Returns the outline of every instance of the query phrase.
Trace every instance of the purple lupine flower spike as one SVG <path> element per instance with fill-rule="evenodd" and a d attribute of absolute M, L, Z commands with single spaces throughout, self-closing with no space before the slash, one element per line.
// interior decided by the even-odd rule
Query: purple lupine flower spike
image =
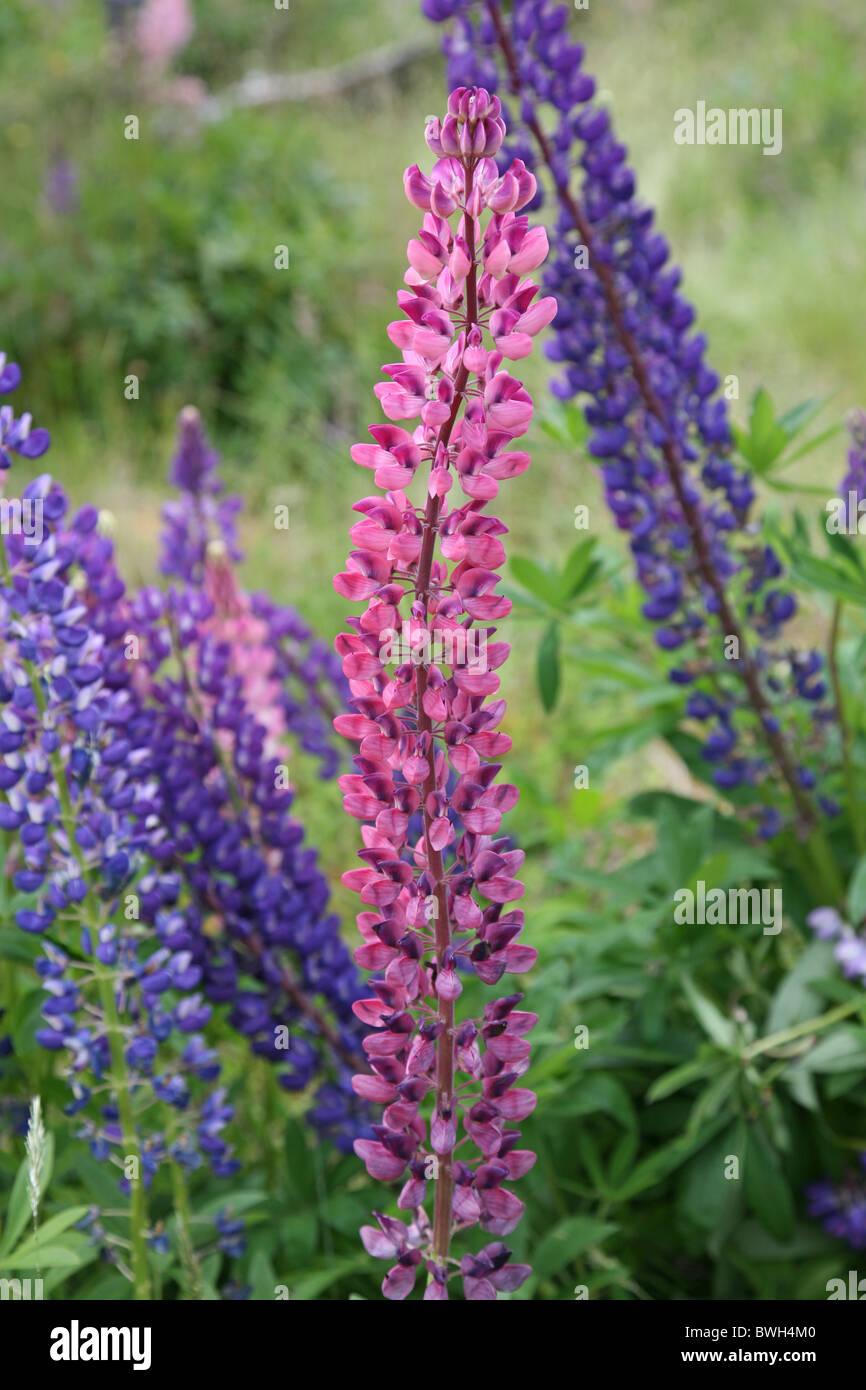
<path fill-rule="evenodd" d="M 338 917 L 329 910 L 327 883 L 293 813 L 294 791 L 287 780 L 290 737 L 321 760 L 323 775 L 333 775 L 340 759 L 328 721 L 347 686 L 337 664 L 297 614 L 263 596 L 243 593 L 232 564 L 241 557 L 235 534 L 241 499 L 225 494 L 198 412 L 188 406 L 180 415 L 171 478 L 182 492 L 164 508 L 163 570 L 182 581 L 168 592 L 145 588 L 130 603 L 129 624 L 141 642 L 137 685 L 153 720 L 151 769 L 159 791 L 157 856 L 181 875 L 191 902 L 190 914 L 177 925 L 176 948 L 192 950 L 208 1000 L 229 1007 L 229 1022 L 247 1038 L 253 1051 L 276 1065 L 281 1086 L 299 1092 L 319 1083 L 306 1119 L 344 1151 L 370 1131 L 368 1109 L 351 1088 L 351 1077 L 361 1061 L 361 1029 L 351 1006 L 362 994 L 360 975 L 340 937 Z"/>
<path fill-rule="evenodd" d="M 850 445 L 848 455 L 848 468 L 841 486 L 841 495 L 843 503 L 843 516 L 848 533 L 857 534 L 859 519 L 863 509 L 860 504 L 866 500 L 866 411 L 858 408 L 850 412 L 847 420 Z"/>
<path fill-rule="evenodd" d="M 216 1173 L 226 1176 L 237 1169 L 222 1133 L 233 1116 L 229 1106 L 212 1115 L 209 1084 L 219 1072 L 209 1060 L 206 1077 L 184 1053 L 188 1037 L 206 1024 L 211 1012 L 194 994 L 202 975 L 189 953 L 166 942 L 156 948 L 138 923 L 136 876 L 150 852 L 151 788 L 148 777 L 148 726 L 131 688 L 131 666 L 123 660 L 117 608 L 125 592 L 113 564 L 112 543 L 96 531 L 96 510 L 86 506 L 70 517 L 67 497 L 45 474 L 24 487 L 22 501 L 35 506 L 32 535 L 12 533 L 2 539 L 7 579 L 0 594 L 0 826 L 13 837 L 5 868 L 25 902 L 14 915 L 21 930 L 46 937 L 36 968 L 46 994 L 37 1041 L 47 1050 L 63 1053 L 71 1094 L 65 1113 L 78 1116 L 78 1132 L 98 1159 L 128 1154 L 132 1135 L 116 1095 L 105 1094 L 107 1074 L 139 1101 L 146 1095 L 186 1114 L 186 1153 L 199 1164 L 206 1155 Z M 175 1146 L 152 1121 L 143 1121 L 138 1151 L 144 1187 Z M 177 903 L 179 884 L 170 874 L 153 873 L 150 892 L 158 920 Z M 119 1083 L 111 1054 L 110 1034 L 120 1028 L 125 1077 Z M 108 974 L 118 1022 L 111 1019 L 97 976 Z M 70 918 L 80 924 L 71 940 L 67 923 Z"/>
<path fill-rule="evenodd" d="M 374 388 L 389 423 L 370 426 L 373 443 L 357 444 L 351 454 L 385 493 L 359 500 L 347 569 L 334 579 L 336 591 L 367 606 L 337 641 L 355 712 L 336 719 L 337 730 L 361 745 L 354 773 L 340 778 L 346 812 L 363 822 L 363 866 L 343 876 L 367 908 L 357 918 L 364 944 L 354 953 L 358 964 L 373 971 L 372 996 L 355 1004 L 355 1013 L 374 1030 L 363 1042 L 372 1072 L 353 1079 L 359 1096 L 387 1107 L 371 1138 L 354 1145 L 372 1177 L 403 1183 L 396 1203 L 409 1222 L 377 1212 L 378 1226 L 361 1231 L 367 1251 L 391 1263 L 383 1284 L 385 1298 L 404 1299 L 425 1270 L 425 1300 L 447 1300 L 449 1280 L 460 1272 L 466 1298 L 480 1301 L 519 1287 L 529 1273 L 498 1240 L 457 1263 L 450 1254 L 452 1235 L 477 1225 L 498 1238 L 514 1230 L 524 1206 L 507 1184 L 529 1170 L 536 1156 L 518 1147 L 517 1123 L 532 1112 L 536 1096 L 519 1083 L 529 1064 L 528 1034 L 537 1021 L 514 992 L 486 1003 L 480 1016 L 455 1019 L 463 965 L 488 985 L 531 968 L 537 952 L 519 941 L 525 915 L 514 905 L 524 891 L 516 876 L 524 856 L 499 834 L 503 815 L 517 800 L 517 788 L 495 781 L 511 741 L 499 730 L 505 711 L 496 671 L 509 654 L 508 644 L 490 640 L 512 605 L 497 592 L 506 527 L 486 510 L 502 482 L 527 470 L 530 455 L 512 445 L 528 428 L 533 409 L 529 394 L 502 364 L 524 357 L 556 308 L 551 298 L 535 302 L 538 285 L 523 276 L 543 263 L 548 239 L 519 212 L 535 195 L 535 180 L 517 160 L 500 176 L 494 160 L 505 134 L 498 100 L 480 87 L 451 92 L 446 118 L 429 122 L 425 137 L 437 160 L 429 177 L 415 165 L 404 174 L 406 195 L 424 214 L 423 227 L 408 246 L 409 269 L 397 301 L 406 316 L 387 330 L 403 359 L 383 368 L 390 380 Z M 421 486 L 417 505 L 407 495 L 418 474 Z"/>
<path fill-rule="evenodd" d="M 819 814 L 810 794 L 817 777 L 790 749 L 809 745 L 831 718 L 819 655 L 776 643 L 797 605 L 782 583 L 782 566 L 771 548 L 756 541 L 750 514 L 754 494 L 749 477 L 731 461 L 733 442 L 717 375 L 704 363 L 706 340 L 693 330 L 694 309 L 679 293 L 680 272 L 668 265 L 668 243 L 655 229 L 653 212 L 636 199 L 636 180 L 605 108 L 593 102 L 595 83 L 582 69 L 583 48 L 569 37 L 569 8 L 552 0 L 423 0 L 422 9 L 432 21 L 455 21 L 445 40 L 450 82 L 482 82 L 514 104 L 512 135 L 499 160 L 518 155 L 531 168 L 548 170 L 559 209 L 553 255 L 544 281 L 559 303 L 549 355 L 565 369 L 553 390 L 562 397 L 581 395 L 592 432 L 588 448 L 601 467 L 609 506 L 618 526 L 629 533 L 638 579 L 647 595 L 643 610 L 663 651 L 679 653 L 670 679 L 692 689 L 686 713 L 706 729 L 703 752 L 722 791 L 741 789 L 740 801 L 765 837 L 777 833 L 784 820 L 759 790 L 774 778 L 785 784 L 802 833 L 814 828 Z M 730 661 L 713 627 L 737 643 L 737 657 Z M 822 811 L 833 811 L 832 800 L 818 798 Z"/>
<path fill-rule="evenodd" d="M 351 1008 L 363 991 L 314 854 L 292 812 L 293 790 L 282 779 L 283 741 L 294 735 L 332 771 L 338 753 L 326 722 L 346 686 L 341 671 L 294 612 L 243 595 L 231 572 L 230 549 L 239 501 L 224 497 L 197 413 L 185 411 L 174 474 L 190 489 L 168 516 L 181 580 L 168 595 L 150 588 L 128 597 L 92 506 L 69 519 L 67 498 L 46 474 L 26 486 L 21 501 L 34 526 L 3 538 L 8 577 L 0 597 L 0 826 L 14 838 L 7 868 L 24 900 L 15 921 L 27 933 L 56 935 L 70 913 L 88 922 L 88 940 L 102 965 L 115 971 L 129 1026 L 126 1066 L 158 1099 L 177 1109 L 191 1104 L 182 1073 L 200 1075 L 195 1058 L 177 1065 L 164 1052 L 198 1036 L 218 1005 L 255 1051 L 279 1066 L 280 1084 L 298 1092 L 319 1083 L 306 1114 L 310 1124 L 344 1150 L 370 1131 L 367 1107 L 354 1093 L 350 1079 L 362 1061 L 361 1027 Z M 121 1139 L 113 1117 L 107 1130 L 91 1114 L 87 1072 L 99 1075 L 107 1064 L 104 1031 L 86 1025 L 100 1012 L 76 974 L 77 943 L 41 967 L 49 998 L 39 1042 L 53 1051 L 69 1050 L 75 1086 L 72 1106 L 103 1156 Z M 232 1163 L 221 1136 L 229 1112 L 214 1100 L 180 1158 L 191 1166 L 206 1154 L 218 1172 Z M 202 1057 L 200 1080 L 216 1081 L 219 1069 L 212 1057 Z M 165 1156 L 151 1132 L 147 1177 Z M 77 835 L 72 843 L 62 785 L 68 782 Z M 0 382 L 13 390 L 21 373 L 5 364 Z"/>

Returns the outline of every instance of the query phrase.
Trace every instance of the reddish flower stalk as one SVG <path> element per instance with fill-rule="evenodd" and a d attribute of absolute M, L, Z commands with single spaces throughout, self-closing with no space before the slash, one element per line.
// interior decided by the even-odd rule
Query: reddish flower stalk
<path fill-rule="evenodd" d="M 536 182 L 519 159 L 501 177 L 493 160 L 505 134 L 498 100 L 479 87 L 453 91 L 445 119 L 428 124 L 426 140 L 438 159 L 428 180 L 415 165 L 403 177 L 408 198 L 425 213 L 423 227 L 408 249 L 410 267 L 397 300 L 406 317 L 388 328 L 404 359 L 383 369 L 391 380 L 375 387 L 388 420 L 421 420 L 412 433 L 392 423 L 370 427 L 375 444 L 357 444 L 351 454 L 386 494 L 359 500 L 347 569 L 333 581 L 339 593 L 368 605 L 337 641 L 355 712 L 336 719 L 337 731 L 361 744 L 354 774 L 340 778 L 346 811 L 363 822 L 364 866 L 343 876 L 370 909 L 357 916 L 364 943 L 354 954 L 360 966 L 374 971 L 370 996 L 354 1008 L 374 1029 L 364 1043 L 373 1073 L 353 1079 L 358 1095 L 387 1106 L 373 1138 L 354 1145 L 373 1177 L 405 1180 L 397 1206 L 412 1214 L 410 1224 L 377 1213 L 379 1226 L 361 1230 L 366 1249 L 393 1262 L 382 1286 L 386 1298 L 406 1298 L 423 1262 L 428 1276 L 424 1299 L 447 1299 L 449 1277 L 460 1270 L 467 1299 L 490 1299 L 523 1283 L 529 1267 L 508 1264 L 510 1251 L 498 1240 L 458 1262 L 450 1253 L 453 1234 L 477 1225 L 499 1237 L 514 1230 L 524 1206 L 502 1183 L 526 1173 L 535 1155 L 514 1149 L 520 1133 L 506 1126 L 532 1112 L 535 1095 L 515 1084 L 527 1069 L 534 1015 L 518 1010 L 519 993 L 487 1003 L 480 1017 L 455 1023 L 455 1002 L 464 989 L 458 967 L 469 967 L 487 985 L 530 968 L 538 953 L 518 941 L 525 917 L 512 905 L 524 891 L 515 876 L 524 856 L 498 837 L 502 816 L 517 800 L 517 788 L 494 782 L 510 740 L 498 730 L 505 711 L 495 672 L 509 654 L 508 643 L 489 641 L 511 604 L 496 592 L 507 527 L 484 510 L 503 480 L 526 471 L 530 456 L 510 448 L 532 419 L 532 399 L 501 363 L 528 355 L 533 337 L 556 313 L 552 298 L 533 304 L 538 285 L 519 276 L 540 266 L 548 252 L 546 234 L 516 213 L 534 197 Z M 424 464 L 427 481 L 423 511 L 405 492 Z M 447 499 L 456 479 L 466 499 L 449 507 Z M 421 834 L 414 843 L 410 817 L 421 811 Z M 436 1189 L 432 1221 L 426 1207 L 430 1179 Z"/>

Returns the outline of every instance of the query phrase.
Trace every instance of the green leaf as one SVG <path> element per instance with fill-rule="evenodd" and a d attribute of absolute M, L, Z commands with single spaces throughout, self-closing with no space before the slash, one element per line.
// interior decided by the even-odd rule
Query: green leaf
<path fill-rule="evenodd" d="M 787 467 L 814 450 L 840 432 L 843 427 L 839 424 L 835 424 L 807 441 L 792 453 L 786 455 L 783 467 Z"/>
<path fill-rule="evenodd" d="M 70 1207 L 55 1215 L 39 1226 L 37 1235 L 30 1235 L 26 1241 L 16 1247 L 14 1255 L 17 1260 L 26 1253 L 34 1256 L 34 1264 L 43 1246 L 50 1245 L 54 1239 L 84 1217 L 90 1208 L 86 1205 Z"/>
<path fill-rule="evenodd" d="M 739 1229 L 734 1239 L 735 1246 L 750 1260 L 772 1262 L 798 1261 L 838 1250 L 838 1243 L 824 1233 L 818 1223 L 797 1223 L 790 1238 L 782 1244 L 754 1222 L 746 1221 Z"/>
<path fill-rule="evenodd" d="M 31 966 L 42 949 L 43 943 L 43 938 L 22 932 L 19 927 L 2 926 L 0 930 L 0 957 L 10 961 Z"/>
<path fill-rule="evenodd" d="M 0 1269 L 52 1268 L 63 1267 L 74 1268 L 79 1266 L 81 1262 L 79 1251 L 72 1246 L 59 1244 L 34 1247 L 28 1243 L 0 1260 Z"/>
<path fill-rule="evenodd" d="M 543 599 L 552 609 L 559 606 L 559 586 L 557 577 L 529 557 L 516 556 L 511 559 L 510 566 L 511 573 L 528 592 Z"/>
<path fill-rule="evenodd" d="M 828 395 L 820 398 L 809 398 L 785 412 L 779 417 L 778 424 L 783 428 L 791 439 L 823 410 L 832 397 Z M 841 427 L 837 425 L 832 427 L 834 431 Z"/>
<path fill-rule="evenodd" d="M 818 589 L 840 599 L 849 600 L 862 604 L 866 601 L 866 582 L 857 582 L 846 568 L 827 560 L 801 552 L 792 557 L 792 574 L 802 587 L 809 589 Z"/>
<path fill-rule="evenodd" d="M 736 1029 L 732 1020 L 726 1018 L 712 1001 L 699 991 L 688 976 L 684 975 L 682 981 L 685 995 L 697 1019 L 709 1037 L 720 1046 L 726 1049 L 733 1048 L 736 1036 Z"/>
<path fill-rule="evenodd" d="M 826 532 L 828 545 L 838 558 L 852 570 L 855 581 L 863 576 L 864 568 L 860 550 L 852 538 L 840 531 L 831 530 Z"/>
<path fill-rule="evenodd" d="M 579 1215 L 564 1219 L 548 1232 L 535 1249 L 532 1257 L 533 1279 L 536 1283 L 557 1273 L 572 1260 L 590 1248 L 601 1244 L 618 1229 L 615 1225 L 587 1216 Z"/>
<path fill-rule="evenodd" d="M 790 1188 L 777 1157 L 759 1123 L 750 1124 L 747 1132 L 744 1171 L 746 1197 L 755 1216 L 770 1234 L 783 1241 L 791 1238 L 795 1225 L 795 1208 Z"/>
<path fill-rule="evenodd" d="M 765 388 L 760 388 L 753 398 L 750 415 L 748 436 L 741 431 L 735 433 L 740 450 L 758 475 L 766 472 L 788 443 L 789 435 L 776 420 L 772 399 Z"/>
<path fill-rule="evenodd" d="M 28 1164 L 26 1158 L 18 1169 L 8 1205 L 6 1222 L 0 1246 L 0 1257 L 11 1251 L 31 1216 L 27 1186 Z M 45 1154 L 40 1182 L 40 1196 L 46 1192 L 52 1174 L 54 1155 L 54 1143 L 53 1134 L 49 1132 L 46 1137 Z"/>
<path fill-rule="evenodd" d="M 342 1278 L 357 1271 L 362 1271 L 366 1276 L 370 1271 L 369 1258 L 359 1256 L 340 1260 L 331 1258 L 325 1265 L 291 1272 L 279 1281 L 288 1286 L 292 1300 L 301 1301 L 313 1301 L 325 1290 Z"/>
<path fill-rule="evenodd" d="M 550 1106 L 554 1114 L 574 1116 L 606 1113 L 627 1129 L 637 1128 L 637 1116 L 626 1089 L 615 1077 L 599 1073 L 587 1073 L 576 1085 L 572 1084 L 560 1098 L 551 1100 Z M 568 1048 L 574 1066 L 576 1055 L 573 1048 Z"/>
<path fill-rule="evenodd" d="M 210 1199 L 195 1209 L 195 1217 L 202 1220 L 208 1220 L 212 1222 L 221 1210 L 226 1209 L 234 1216 L 238 1216 L 266 1200 L 266 1193 L 259 1191 L 237 1189 Z"/>
<path fill-rule="evenodd" d="M 250 1261 L 247 1278 L 252 1287 L 252 1298 L 256 1301 L 272 1301 L 275 1296 L 275 1288 L 280 1282 L 276 1277 L 275 1271 L 267 1252 L 262 1249 L 256 1249 Z"/>
<path fill-rule="evenodd" d="M 541 430 L 549 437 L 561 443 L 582 447 L 588 436 L 589 430 L 582 410 L 572 402 L 563 403 L 555 402 L 548 402 L 539 422 Z"/>
<path fill-rule="evenodd" d="M 798 1065 L 811 1072 L 826 1073 L 849 1071 L 866 1070 L 866 1046 L 864 1042 L 864 1030 L 851 1026 L 841 1026 L 822 1039 L 807 1053 L 800 1060 Z"/>
<path fill-rule="evenodd" d="M 572 600 L 587 589 L 601 573 L 603 568 L 602 563 L 593 557 L 596 544 L 595 539 L 586 539 L 575 546 L 567 558 L 559 582 L 559 602 L 565 604 Z"/>
<path fill-rule="evenodd" d="M 848 914 L 852 923 L 859 924 L 866 915 L 866 856 L 863 856 L 858 863 L 850 881 L 847 894 Z"/>
<path fill-rule="evenodd" d="M 543 706 L 548 713 L 552 711 L 557 701 L 560 683 L 559 630 L 557 622 L 552 622 L 545 632 L 539 645 L 537 656 L 537 680 Z"/>
<path fill-rule="evenodd" d="M 737 1180 L 724 1177 L 727 1156 L 742 1154 L 742 1136 L 740 1123 L 736 1122 L 698 1151 L 685 1167 L 679 1180 L 677 1206 L 696 1225 L 708 1231 L 718 1227 L 728 1200 L 738 1185 Z"/>
<path fill-rule="evenodd" d="M 812 986 L 814 982 L 832 975 L 835 969 L 831 942 L 815 941 L 806 949 L 794 968 L 781 982 L 772 1001 L 763 1031 L 767 1036 L 818 1015 L 821 1005 L 821 996 Z"/>
<path fill-rule="evenodd" d="M 796 485 L 778 484 L 768 475 L 774 464 L 785 454 L 784 462 L 779 466 L 786 468 L 818 447 L 836 434 L 842 426 L 835 424 L 802 444 L 791 453 L 787 453 L 788 445 L 824 407 L 830 398 L 810 399 L 785 412 L 777 420 L 771 397 L 762 387 L 753 398 L 748 432 L 733 426 L 734 436 L 740 452 L 750 463 L 757 474 L 766 476 L 767 482 L 784 490 L 802 490 Z M 804 487 L 804 491 L 814 490 Z"/>
<path fill-rule="evenodd" d="M 720 1066 L 720 1058 L 716 1057 L 691 1060 L 665 1073 L 654 1081 L 646 1095 L 646 1103 L 651 1104 L 668 1097 L 694 1081 L 709 1077 Z"/>
<path fill-rule="evenodd" d="M 727 1116 L 714 1116 L 709 1122 L 708 1130 L 700 1136 L 678 1136 L 655 1150 L 635 1168 L 623 1184 L 611 1194 L 611 1198 L 619 1202 L 629 1200 L 660 1182 L 684 1163 L 729 1121 Z"/>

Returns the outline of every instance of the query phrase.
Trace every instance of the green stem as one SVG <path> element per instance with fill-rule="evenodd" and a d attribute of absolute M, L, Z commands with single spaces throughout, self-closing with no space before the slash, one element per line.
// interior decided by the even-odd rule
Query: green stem
<path fill-rule="evenodd" d="M 132 1263 L 134 1296 L 137 1301 L 147 1301 L 151 1298 L 150 1278 L 146 1240 L 147 1216 L 144 1185 L 141 1170 L 141 1158 L 128 1083 L 123 1048 L 123 1036 L 116 1004 L 112 978 L 100 971 L 99 989 L 110 1052 L 110 1084 L 116 1095 L 122 1135 L 122 1142 L 125 1160 L 132 1159 L 135 1175 L 130 1178 L 130 1212 Z"/>
<path fill-rule="evenodd" d="M 815 874 L 815 882 L 820 888 L 821 905 L 843 907 L 845 900 L 845 887 L 834 856 L 821 829 L 815 827 L 802 845 L 810 857 Z"/>
<path fill-rule="evenodd" d="M 183 1290 L 188 1300 L 202 1300 L 201 1275 L 191 1235 L 191 1217 L 185 1176 L 181 1165 L 176 1161 L 171 1161 L 171 1167 L 178 1246 L 178 1251 L 184 1276 Z"/>
<path fill-rule="evenodd" d="M 841 740 L 842 766 L 846 787 L 849 815 L 853 834 L 860 854 L 866 853 L 866 834 L 862 821 L 860 800 L 857 791 L 852 754 L 852 739 L 851 728 L 847 718 L 838 663 L 838 650 L 843 608 L 843 601 L 837 600 L 834 607 L 828 654 L 828 661 Z"/>
<path fill-rule="evenodd" d="M 757 1040 L 744 1049 L 740 1056 L 743 1061 L 749 1061 L 761 1054 L 772 1050 L 800 1037 L 819 1032 L 837 1022 L 866 1007 L 866 998 L 858 998 L 839 1005 L 824 1014 Z"/>

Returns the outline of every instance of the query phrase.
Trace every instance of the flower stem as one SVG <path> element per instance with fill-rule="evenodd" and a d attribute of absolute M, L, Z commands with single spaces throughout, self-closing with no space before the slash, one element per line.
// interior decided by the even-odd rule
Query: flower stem
<path fill-rule="evenodd" d="M 741 1055 L 743 1061 L 749 1061 L 761 1054 L 775 1049 L 801 1037 L 820 1031 L 864 1008 L 866 1001 L 861 996 L 835 1007 L 822 1015 L 805 1021 L 758 1040 L 746 1047 Z"/>
<path fill-rule="evenodd" d="M 432 721 L 422 705 L 427 686 L 427 667 L 419 663 L 416 679 L 416 710 L 418 732 L 430 734 L 431 744 L 428 759 L 428 773 L 422 788 L 422 805 L 428 872 L 433 881 L 437 908 L 435 927 L 437 958 L 440 969 L 451 938 L 446 885 L 441 852 L 433 849 L 430 840 L 431 818 L 427 803 L 436 790 L 435 763 L 435 744 L 432 737 Z M 438 1012 L 443 1031 L 437 1041 L 436 1112 L 444 1118 L 449 1117 L 454 1106 L 454 1002 L 439 997 Z M 433 1251 L 443 1261 L 447 1259 L 450 1247 L 453 1197 L 453 1150 L 441 1156 L 435 1194 L 433 1225 Z M 423 538 L 415 587 L 416 600 L 423 604 L 425 622 L 428 610 L 432 569 L 441 499 L 432 493 L 427 500 L 423 524 Z M 466 285 L 466 332 L 478 323 L 476 244 L 475 221 L 467 211 L 465 215 L 465 231 L 470 265 Z M 464 395 L 469 375 L 468 369 L 461 365 L 455 384 L 454 399 L 449 417 L 442 427 L 433 454 L 434 461 L 442 449 L 447 449 Z M 469 202 L 473 185 L 472 167 L 465 169 L 465 204 Z"/>
<path fill-rule="evenodd" d="M 178 1248 L 182 1270 L 184 1275 L 183 1290 L 188 1300 L 201 1300 L 202 1296 L 201 1275 L 190 1231 L 191 1217 L 185 1175 L 179 1162 L 172 1160 L 171 1167 Z"/>

